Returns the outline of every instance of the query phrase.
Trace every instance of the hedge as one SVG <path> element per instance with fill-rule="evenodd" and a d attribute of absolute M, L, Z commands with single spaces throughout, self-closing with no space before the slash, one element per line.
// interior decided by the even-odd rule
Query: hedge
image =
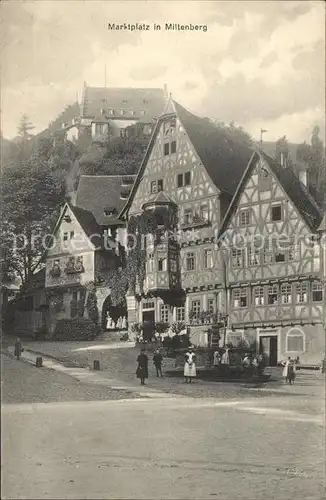
<path fill-rule="evenodd" d="M 101 333 L 101 329 L 99 325 L 95 325 L 90 319 L 82 318 L 75 318 L 73 319 L 63 319 L 58 321 L 56 325 L 53 337 L 52 336 L 53 340 L 63 341 L 76 340 L 93 340 L 97 335 Z"/>

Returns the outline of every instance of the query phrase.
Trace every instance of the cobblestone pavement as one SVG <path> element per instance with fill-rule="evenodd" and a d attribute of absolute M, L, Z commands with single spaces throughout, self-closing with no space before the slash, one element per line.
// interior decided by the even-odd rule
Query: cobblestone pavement
<path fill-rule="evenodd" d="M 64 374 L 51 370 L 47 370 L 39 369 L 29 364 L 22 361 L 18 361 L 6 355 L 2 355 L 2 373 L 1 377 L 2 399 L 2 404 L 11 403 L 48 402 L 61 401 L 78 401 L 101 400 L 114 400 L 141 397 L 135 394 L 122 390 L 113 390 L 108 387 L 88 384 L 84 384 Z"/>
<path fill-rule="evenodd" d="M 291 405 L 299 408 L 304 407 L 318 408 L 319 412 L 324 396 L 324 384 L 325 378 L 318 372 L 298 371 L 295 386 L 284 385 L 282 381 L 269 382 L 262 387 L 254 387 L 249 384 L 244 384 L 221 382 L 213 382 L 197 380 L 192 385 L 184 384 L 183 378 L 171 377 L 158 378 L 149 353 L 149 378 L 147 382 L 148 387 L 171 394 L 202 398 L 212 397 L 222 399 L 233 399 L 253 397 L 258 399 L 270 397 L 275 399 L 284 396 L 291 401 Z M 99 360 L 101 367 L 101 376 L 120 380 L 129 383 L 138 383 L 135 376 L 136 366 L 136 360 L 140 349 L 122 344 L 125 348 L 120 348 L 115 344 L 111 344 L 107 342 L 67 342 L 63 343 L 53 342 L 30 342 L 25 344 L 25 348 L 56 358 L 68 366 L 93 367 L 93 360 Z M 170 358 L 164 358 L 163 371 L 174 367 L 174 360 Z"/>

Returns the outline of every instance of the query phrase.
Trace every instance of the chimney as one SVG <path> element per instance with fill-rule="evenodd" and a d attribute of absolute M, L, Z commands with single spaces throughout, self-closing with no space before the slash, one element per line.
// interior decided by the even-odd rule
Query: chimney
<path fill-rule="evenodd" d="M 300 182 L 306 186 L 307 188 L 308 184 L 308 180 L 307 169 L 303 169 L 299 171 L 299 178 Z"/>
<path fill-rule="evenodd" d="M 164 87 L 164 97 L 167 99 L 169 97 L 167 85 L 165 82 Z"/>

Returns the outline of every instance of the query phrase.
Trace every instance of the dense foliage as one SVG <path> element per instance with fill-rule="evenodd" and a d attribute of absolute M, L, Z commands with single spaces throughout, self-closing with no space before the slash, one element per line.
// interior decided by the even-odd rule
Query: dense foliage
<path fill-rule="evenodd" d="M 5 169 L 2 176 L 1 195 L 1 206 L 2 210 L 1 225 L 1 272 L 5 275 L 15 274 L 25 283 L 40 264 L 40 259 L 45 249 L 54 224 L 57 218 L 59 205 L 64 201 L 66 192 L 66 176 L 75 158 L 76 153 L 73 145 L 67 142 L 44 139 L 39 144 L 36 150 L 29 154 L 25 155 L 26 149 L 23 142 L 18 148 L 20 152 L 14 159 L 9 168 Z"/>
<path fill-rule="evenodd" d="M 101 333 L 100 326 L 95 324 L 92 320 L 84 318 L 76 318 L 74 319 L 65 319 L 59 320 L 56 324 L 55 330 L 52 338 L 57 341 L 90 340 L 94 339 L 97 335 Z"/>

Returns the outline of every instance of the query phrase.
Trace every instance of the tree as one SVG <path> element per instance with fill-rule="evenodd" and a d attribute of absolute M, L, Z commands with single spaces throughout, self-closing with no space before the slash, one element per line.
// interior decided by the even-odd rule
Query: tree
<path fill-rule="evenodd" d="M 29 132 L 35 128 L 29 120 L 28 116 L 25 114 L 23 114 L 20 121 L 18 128 L 18 134 L 22 139 L 27 140 L 31 137 L 33 137 L 33 135 Z"/>
<path fill-rule="evenodd" d="M 325 151 L 323 141 L 319 138 L 320 128 L 316 125 L 313 129 L 310 144 L 305 143 L 305 142 L 300 145 L 297 150 L 297 160 L 305 163 L 308 167 L 309 186 L 312 194 L 321 207 L 326 207 L 326 170 Z"/>
<path fill-rule="evenodd" d="M 287 140 L 286 136 L 283 136 L 276 141 L 275 146 L 275 158 L 279 164 L 283 165 L 284 167 L 291 168 L 293 167 L 292 159 L 290 155 L 288 140 Z M 281 163 L 285 160 L 286 164 L 286 165 Z M 283 155 L 283 159 L 282 161 L 282 157 Z"/>
<path fill-rule="evenodd" d="M 58 215 L 58 206 L 64 200 L 66 193 L 66 176 L 75 157 L 73 146 L 62 142 L 54 145 L 52 140 L 42 140 L 35 152 L 26 161 L 18 161 L 12 165 L 10 169 L 5 170 L 2 177 L 1 196 L 2 214 L 0 230 L 2 246 L 1 259 L 1 267 L 8 273 L 13 273 L 19 276 L 23 284 L 27 282 L 32 274 L 40 265 L 40 259 L 45 250 L 56 219 Z"/>
<path fill-rule="evenodd" d="M 230 122 L 228 125 L 223 122 L 218 120 L 214 120 L 213 122 L 217 128 L 218 128 L 223 132 L 230 138 L 236 142 L 243 145 L 250 147 L 252 146 L 252 136 L 248 133 L 240 126 L 235 125 L 234 122 Z"/>

